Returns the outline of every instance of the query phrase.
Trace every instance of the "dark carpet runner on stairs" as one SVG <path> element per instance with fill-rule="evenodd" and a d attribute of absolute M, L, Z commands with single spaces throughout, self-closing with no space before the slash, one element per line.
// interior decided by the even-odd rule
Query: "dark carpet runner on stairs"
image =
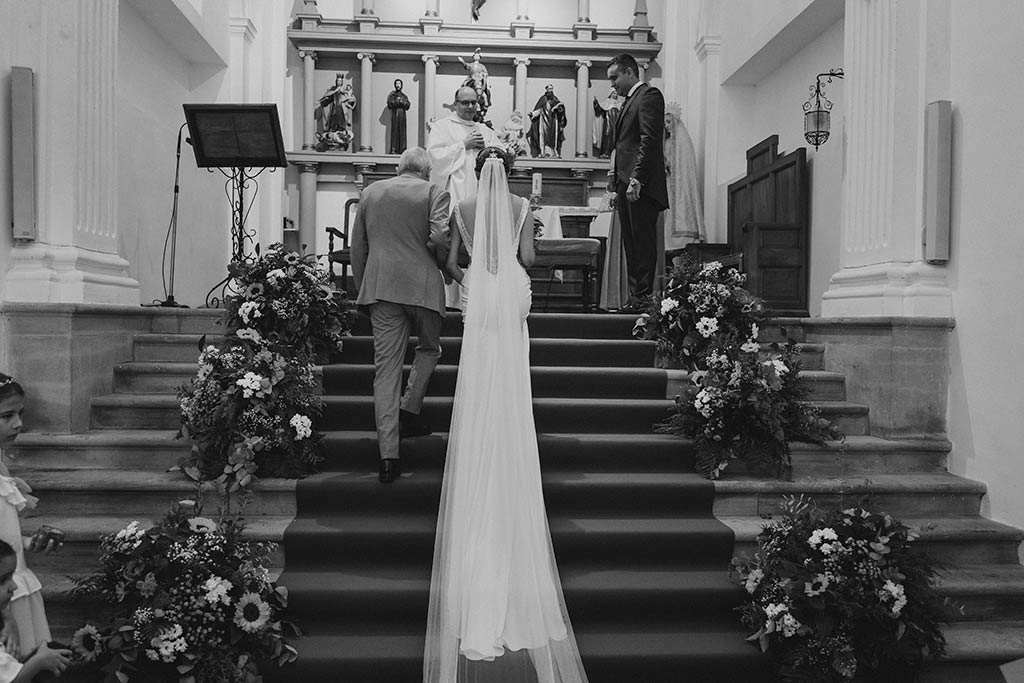
<path fill-rule="evenodd" d="M 653 369 L 653 345 L 629 339 L 632 316 L 550 314 L 530 316 L 533 383 L 546 504 L 565 597 L 591 683 L 712 683 L 768 680 L 764 659 L 746 641 L 734 610 L 743 593 L 728 580 L 727 570 L 733 547 L 733 533 L 712 516 L 713 486 L 693 472 L 692 457 L 677 438 L 651 433 L 651 425 L 666 415 L 665 372 Z M 424 412 L 437 430 L 433 436 L 402 440 L 403 478 L 387 487 L 376 480 L 377 454 L 372 405 L 372 346 L 368 336 L 349 340 L 339 362 L 323 369 L 327 406 L 321 428 L 329 435 L 325 472 L 298 482 L 296 518 L 284 535 L 286 566 L 280 582 L 290 590 L 292 614 L 307 634 L 295 643 L 301 655 L 296 665 L 266 672 L 268 681 L 414 683 L 422 679 L 422 655 L 436 517 L 458 357 L 460 320 L 450 314 L 445 323 L 444 355 L 430 386 Z"/>

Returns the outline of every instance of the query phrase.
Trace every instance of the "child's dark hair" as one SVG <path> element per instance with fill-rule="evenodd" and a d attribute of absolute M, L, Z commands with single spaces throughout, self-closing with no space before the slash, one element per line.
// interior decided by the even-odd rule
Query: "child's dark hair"
<path fill-rule="evenodd" d="M 505 148 L 494 146 L 489 146 L 481 150 L 478 154 L 475 167 L 476 175 L 479 176 L 482 170 L 484 164 L 488 158 L 495 157 L 500 158 L 504 163 L 506 175 L 510 174 L 515 158 Z"/>
<path fill-rule="evenodd" d="M 0 401 L 12 396 L 18 396 L 25 397 L 25 392 L 21 385 L 12 377 L 0 372 Z"/>
<path fill-rule="evenodd" d="M 4 541 L 0 539 L 0 560 L 6 559 L 8 557 L 16 557 L 16 553 L 14 549 L 11 545 Z"/>

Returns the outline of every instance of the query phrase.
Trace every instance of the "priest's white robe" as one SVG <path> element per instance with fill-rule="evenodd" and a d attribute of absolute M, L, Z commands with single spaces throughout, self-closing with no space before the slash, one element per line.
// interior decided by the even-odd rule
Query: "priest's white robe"
<path fill-rule="evenodd" d="M 476 131 L 481 133 L 485 146 L 505 147 L 494 131 L 482 123 L 461 120 L 455 113 L 432 122 L 427 138 L 427 150 L 431 158 L 431 182 L 446 189 L 451 194 L 451 206 L 455 208 L 460 200 L 474 196 L 477 191 L 477 179 L 475 173 L 476 158 L 480 149 L 467 149 L 464 141 Z M 460 285 L 454 282 L 446 287 L 446 307 L 461 308 Z"/>

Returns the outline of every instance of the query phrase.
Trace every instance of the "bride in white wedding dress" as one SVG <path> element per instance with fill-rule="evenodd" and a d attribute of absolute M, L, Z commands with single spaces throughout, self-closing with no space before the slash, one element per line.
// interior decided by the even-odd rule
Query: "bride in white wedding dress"
<path fill-rule="evenodd" d="M 522 263 L 533 264 L 533 223 L 528 201 L 508 193 L 506 158 L 501 150 L 490 148 L 481 152 L 482 166 L 477 198 L 459 202 L 452 215 L 460 235 L 454 235 L 448 271 L 468 289 L 463 339 L 439 512 L 430 595 L 424 664 L 424 683 L 588 683 L 565 606 L 552 547 L 542 492 L 538 447 L 532 407 L 527 316 L 531 303 L 530 282 Z M 458 242 L 464 242 L 472 259 L 465 275 L 457 265 Z"/>

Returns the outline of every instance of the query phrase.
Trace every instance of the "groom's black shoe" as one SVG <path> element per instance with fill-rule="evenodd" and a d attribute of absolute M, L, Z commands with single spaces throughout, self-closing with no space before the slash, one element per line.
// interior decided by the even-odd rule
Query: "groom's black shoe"
<path fill-rule="evenodd" d="M 399 419 L 399 430 L 400 438 L 423 436 L 431 434 L 432 430 L 430 425 L 421 415 L 412 413 L 400 408 Z"/>
<path fill-rule="evenodd" d="M 380 460 L 379 479 L 381 483 L 392 483 L 401 475 L 400 461 L 396 458 L 389 458 Z"/>

